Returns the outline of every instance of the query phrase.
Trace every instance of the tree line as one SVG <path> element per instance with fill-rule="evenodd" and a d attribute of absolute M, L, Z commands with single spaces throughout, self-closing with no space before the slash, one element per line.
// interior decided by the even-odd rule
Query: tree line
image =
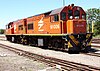
<path fill-rule="evenodd" d="M 100 35 L 100 7 L 98 8 L 93 8 L 89 9 L 86 11 L 87 15 L 87 23 L 88 27 L 87 25 L 88 30 L 86 31 L 91 32 L 92 32 L 92 21 L 94 24 L 94 30 L 93 28 L 94 32 L 93 30 L 94 36 Z"/>

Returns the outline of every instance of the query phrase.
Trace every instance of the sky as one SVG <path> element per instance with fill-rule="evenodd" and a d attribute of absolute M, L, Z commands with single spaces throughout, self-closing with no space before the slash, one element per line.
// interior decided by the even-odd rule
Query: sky
<path fill-rule="evenodd" d="M 63 7 L 63 0 L 0 0 L 0 29 L 5 29 L 5 25 L 9 23 L 10 22 L 15 21 L 19 19 L 21 19 L 35 15 L 42 13 L 47 12 L 54 9 L 58 8 Z M 100 0 L 65 0 L 65 5 L 68 6 L 69 4 L 73 4 L 77 6 L 81 6 L 84 10 L 86 10 L 90 8 L 99 8 L 100 6 Z"/>

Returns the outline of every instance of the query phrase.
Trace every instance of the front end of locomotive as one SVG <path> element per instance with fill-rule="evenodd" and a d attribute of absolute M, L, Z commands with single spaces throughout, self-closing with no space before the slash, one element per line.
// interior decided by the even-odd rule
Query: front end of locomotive
<path fill-rule="evenodd" d="M 87 52 L 91 49 L 91 45 L 92 33 L 87 33 L 86 29 L 87 25 L 86 27 L 87 23 L 86 25 L 86 20 L 82 19 L 75 19 L 71 20 L 68 20 L 67 23 L 67 30 L 68 36 L 67 34 L 68 38 L 67 36 L 68 41 L 68 45 L 69 51 L 78 51 L 78 52 L 82 51 Z"/>
<path fill-rule="evenodd" d="M 88 33 L 84 34 L 73 34 L 67 35 L 68 42 L 68 46 L 69 52 L 89 52 L 91 48 L 91 45 L 92 33 Z"/>
<path fill-rule="evenodd" d="M 91 41 L 93 33 L 87 33 L 87 28 L 86 17 L 86 13 L 85 12 L 81 7 L 72 5 L 73 6 L 69 6 L 68 9 L 68 13 L 67 17 L 68 15 L 68 20 L 66 22 L 66 27 L 67 25 L 66 30 L 67 28 L 66 32 L 67 30 L 67 35 L 66 39 L 67 39 L 68 44 L 67 48 L 68 46 L 68 50 L 72 52 L 73 51 L 81 52 L 82 51 L 88 52 L 91 48 Z"/>

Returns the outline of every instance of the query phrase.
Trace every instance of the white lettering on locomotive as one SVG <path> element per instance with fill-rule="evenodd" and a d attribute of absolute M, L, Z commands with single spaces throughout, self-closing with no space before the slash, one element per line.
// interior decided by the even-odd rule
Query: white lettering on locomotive
<path fill-rule="evenodd" d="M 75 26 L 80 27 L 84 27 L 84 25 L 78 24 Z"/>
<path fill-rule="evenodd" d="M 44 29 L 42 29 L 43 25 L 44 25 L 43 20 L 43 16 L 40 21 L 38 23 L 38 28 L 39 26 L 38 31 L 44 31 Z"/>
<path fill-rule="evenodd" d="M 14 25 L 14 31 L 16 34 L 16 25 Z"/>
<path fill-rule="evenodd" d="M 50 29 L 59 29 L 60 28 L 59 24 L 54 24 L 56 25 L 50 25 Z"/>

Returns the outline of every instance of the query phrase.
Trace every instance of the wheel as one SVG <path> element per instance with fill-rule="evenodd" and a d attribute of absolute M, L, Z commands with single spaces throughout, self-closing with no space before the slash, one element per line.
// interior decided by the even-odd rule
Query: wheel
<path fill-rule="evenodd" d="M 59 43 L 58 42 L 54 42 L 56 43 L 54 44 L 56 48 L 59 48 Z"/>

